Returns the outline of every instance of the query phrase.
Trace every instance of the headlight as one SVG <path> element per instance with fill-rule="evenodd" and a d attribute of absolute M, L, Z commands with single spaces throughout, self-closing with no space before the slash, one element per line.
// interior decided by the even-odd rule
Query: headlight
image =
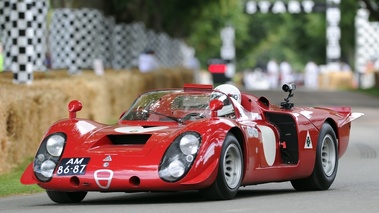
<path fill-rule="evenodd" d="M 57 164 L 50 160 L 46 160 L 48 161 L 44 161 L 41 165 L 41 174 L 46 177 L 52 177 L 53 175 L 54 170 L 56 165 Z"/>
<path fill-rule="evenodd" d="M 47 140 L 46 147 L 46 148 L 49 154 L 53 156 L 60 156 L 62 152 L 64 146 L 65 140 L 65 139 L 62 135 L 56 134 L 57 135 L 53 135 Z"/>
<path fill-rule="evenodd" d="M 36 176 L 39 181 L 46 182 L 50 181 L 53 176 L 54 171 L 59 161 L 64 149 L 66 141 L 66 135 L 63 133 L 53 133 L 45 138 L 42 142 L 38 150 L 34 159 L 34 172 Z"/>
<path fill-rule="evenodd" d="M 180 144 L 179 142 L 181 152 L 185 155 L 191 155 L 196 154 L 199 147 L 199 142 L 200 144 L 199 138 L 192 134 L 186 134 L 188 135 L 184 135 L 180 140 Z"/>
<path fill-rule="evenodd" d="M 182 176 L 185 172 L 185 165 L 179 160 L 174 160 L 174 161 L 170 163 L 168 167 L 168 171 L 171 176 L 175 178 L 178 178 Z"/>
<path fill-rule="evenodd" d="M 189 170 L 198 152 L 200 146 L 201 140 L 200 134 L 193 132 L 186 132 L 179 136 L 174 141 L 167 150 L 163 158 L 159 167 L 159 176 L 164 180 L 170 182 L 174 182 L 179 180 L 184 177 Z"/>

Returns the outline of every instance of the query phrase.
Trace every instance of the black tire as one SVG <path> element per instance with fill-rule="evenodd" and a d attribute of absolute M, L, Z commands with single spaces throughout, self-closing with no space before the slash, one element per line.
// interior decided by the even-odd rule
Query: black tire
<path fill-rule="evenodd" d="M 48 195 L 51 200 L 57 203 L 76 203 L 80 202 L 84 199 L 87 194 L 87 192 L 68 192 L 52 191 L 46 190 L 47 195 Z"/>
<path fill-rule="evenodd" d="M 326 190 L 330 188 L 335 179 L 337 173 L 338 165 L 338 153 L 337 140 L 336 135 L 333 129 L 328 123 L 324 123 L 321 129 L 318 140 L 317 146 L 315 167 L 311 176 L 305 179 L 295 180 L 291 181 L 292 186 L 298 191 L 321 190 Z"/>
<path fill-rule="evenodd" d="M 202 195 L 205 199 L 212 200 L 225 200 L 234 198 L 238 191 L 242 180 L 243 172 L 243 156 L 242 151 L 240 145 L 238 141 L 234 135 L 228 134 L 225 139 L 222 149 L 219 162 L 218 174 L 216 179 L 214 183 L 208 188 L 200 191 Z"/>

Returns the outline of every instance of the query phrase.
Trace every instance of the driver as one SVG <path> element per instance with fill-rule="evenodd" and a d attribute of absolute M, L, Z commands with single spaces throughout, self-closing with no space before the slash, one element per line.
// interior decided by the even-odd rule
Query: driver
<path fill-rule="evenodd" d="M 223 84 L 218 86 L 213 90 L 218 91 L 224 93 L 230 97 L 235 99 L 237 102 L 241 104 L 241 93 L 238 88 L 232 85 L 228 84 Z M 217 98 L 222 101 L 224 102 L 224 107 L 217 112 L 218 114 L 218 116 L 234 116 L 234 109 L 233 105 L 229 99 L 227 97 L 218 95 L 213 96 L 212 94 L 211 99 Z"/>

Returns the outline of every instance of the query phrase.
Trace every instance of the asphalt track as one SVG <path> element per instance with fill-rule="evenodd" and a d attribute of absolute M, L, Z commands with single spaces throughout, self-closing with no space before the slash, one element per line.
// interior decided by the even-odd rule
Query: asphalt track
<path fill-rule="evenodd" d="M 24 195 L 0 198 L 0 212 L 34 212 L 38 213 L 51 212 L 57 213 L 62 212 L 113 212 L 145 212 L 163 213 L 172 212 L 254 212 L 281 212 L 290 213 L 333 212 L 378 212 L 379 208 L 379 141 L 377 136 L 379 132 L 379 99 L 371 96 L 353 92 L 339 91 L 308 91 L 300 89 L 296 91 L 292 101 L 297 106 L 320 106 L 343 105 L 352 107 L 354 112 L 364 112 L 364 116 L 353 122 L 349 147 L 345 155 L 340 159 L 337 177 L 330 189 L 326 191 L 302 192 L 296 192 L 288 182 L 265 184 L 241 188 L 235 199 L 226 201 L 215 201 L 211 202 L 202 200 L 196 192 L 166 193 L 109 193 L 105 194 L 97 193 L 89 193 L 81 204 L 58 205 L 49 200 L 45 193 L 23 196 Z M 265 95 L 273 104 L 279 104 L 286 95 L 283 91 L 248 91 L 258 96 Z"/>

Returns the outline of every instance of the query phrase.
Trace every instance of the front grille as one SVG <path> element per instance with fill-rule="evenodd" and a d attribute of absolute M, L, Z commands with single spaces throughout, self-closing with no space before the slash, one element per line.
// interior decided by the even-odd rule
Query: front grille
<path fill-rule="evenodd" d="M 113 144 L 118 145 L 143 145 L 148 141 L 151 136 L 151 134 L 127 134 L 125 135 L 107 135 L 107 136 Z"/>

